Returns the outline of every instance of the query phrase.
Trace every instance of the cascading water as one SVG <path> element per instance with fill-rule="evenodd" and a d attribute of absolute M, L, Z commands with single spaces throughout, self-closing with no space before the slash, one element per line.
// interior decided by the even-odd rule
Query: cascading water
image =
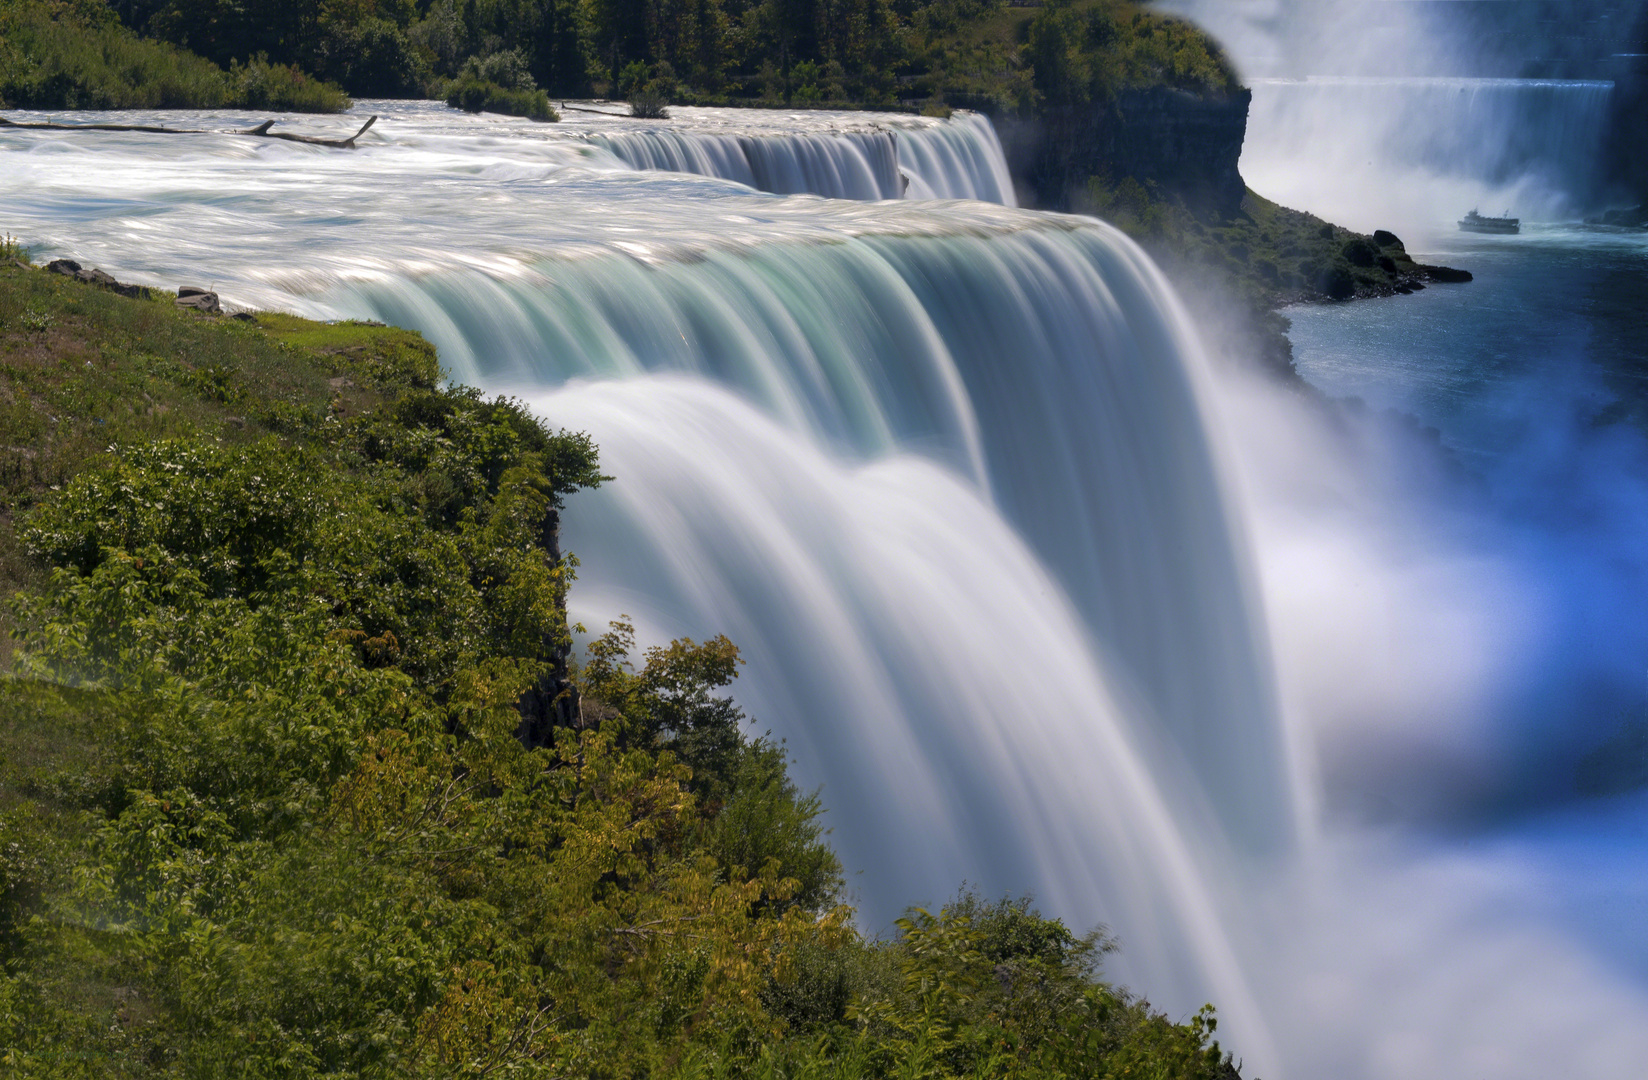
<path fill-rule="evenodd" d="M 1340 192 L 1342 201 L 1361 200 L 1348 221 L 1371 230 L 1371 211 L 1413 220 L 1402 204 L 1415 196 L 1431 206 L 1442 192 L 1449 201 L 1436 207 L 1443 220 L 1478 203 L 1490 214 L 1514 205 L 1523 216 L 1559 217 L 1588 195 L 1605 136 L 1613 84 L 1605 81 L 1315 76 L 1304 79 L 1256 79 L 1241 168 L 1250 185 L 1294 205 L 1307 190 Z M 1347 130 L 1356 132 L 1353 140 L 1340 137 Z M 1342 221 L 1336 206 L 1328 215 Z"/>
<path fill-rule="evenodd" d="M 1183 358 L 1194 349 L 1161 282 L 1135 249 L 1101 226 L 1059 222 L 1052 230 L 1016 230 L 985 237 L 863 237 L 835 244 L 705 253 L 693 262 L 590 259 L 571 266 L 547 264 L 512 279 L 391 278 L 354 284 L 332 302 L 394 323 L 425 327 L 465 380 L 527 392 L 575 376 L 678 371 L 733 389 L 816 442 L 863 457 L 917 446 L 972 478 L 1054 569 L 1148 720 L 1144 729 L 1170 732 L 1232 835 L 1255 850 L 1287 845 L 1291 807 L 1267 681 L 1194 388 Z"/>
<path fill-rule="evenodd" d="M 777 194 L 811 194 L 861 200 L 912 198 L 965 198 L 1014 205 L 1013 189 L 993 127 L 979 114 L 959 114 L 947 123 L 916 117 L 867 120 L 864 114 L 832 114 L 821 124 L 816 114 L 790 115 L 788 128 L 750 130 L 749 122 L 729 123 L 725 110 L 676 108 L 669 127 L 650 122 L 631 123 L 618 130 L 588 136 L 631 167 L 718 177 Z"/>
<path fill-rule="evenodd" d="M 1448 225 L 1470 208 L 1540 220 L 1573 219 L 1596 193 L 1614 89 L 1611 51 L 1621 46 L 1630 23 L 1615 0 L 1590 0 L 1592 18 L 1559 18 L 1534 0 L 1473 4 L 1403 0 L 1368 5 L 1355 0 L 1253 0 L 1249 2 L 1170 0 L 1163 6 L 1196 19 L 1223 42 L 1254 92 L 1240 168 L 1247 183 L 1267 197 L 1367 232 L 1379 227 L 1411 232 Z M 1574 77 L 1525 77 L 1546 70 Z M 1577 56 L 1558 61 L 1565 49 Z"/>
<path fill-rule="evenodd" d="M 752 662 L 738 690 L 757 716 L 802 749 L 802 781 L 824 783 L 839 843 L 872 929 L 910 902 L 939 903 L 965 877 L 993 892 L 1030 890 L 1076 925 L 1108 922 L 1126 943 L 1117 971 L 1177 1012 L 1216 999 L 1251 1057 L 1271 1056 L 1230 937 L 1227 878 L 1246 860 L 1284 857 L 1296 838 L 1295 789 L 1239 529 L 1229 514 L 1196 341 L 1165 282 L 1135 246 L 1104 225 L 981 203 L 849 202 L 763 196 L 723 178 L 611 170 L 587 140 L 523 127 L 518 147 L 496 137 L 511 127 L 409 110 L 378 124 L 379 138 L 350 156 L 218 136 L 170 138 L 2 133 L 10 227 L 132 279 L 173 280 L 205 265 L 227 300 L 394 321 L 428 333 L 459 378 L 523 395 L 556 424 L 591 430 L 620 482 L 578 502 L 566 536 L 583 561 L 575 612 L 591 624 L 627 611 L 652 635 L 732 633 Z M 998 152 L 971 173 L 976 190 L 1004 169 Z"/>

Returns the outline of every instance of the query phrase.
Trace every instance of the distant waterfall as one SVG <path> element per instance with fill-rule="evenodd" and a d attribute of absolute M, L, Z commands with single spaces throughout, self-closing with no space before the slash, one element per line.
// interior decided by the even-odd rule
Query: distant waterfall
<path fill-rule="evenodd" d="M 993 128 L 983 116 L 962 112 L 948 121 L 876 126 L 876 130 L 798 131 L 779 135 L 730 133 L 658 126 L 590 136 L 633 168 L 682 172 L 727 179 L 776 194 L 810 194 L 860 200 L 911 198 L 963 198 L 1015 205 L 1013 187 Z"/>
<path fill-rule="evenodd" d="M 1583 195 L 1595 167 L 1606 126 L 1612 82 L 1501 79 L 1336 77 L 1316 76 L 1301 80 L 1261 79 L 1253 81 L 1254 95 L 1243 165 L 1325 156 L 1353 170 L 1359 157 L 1379 164 L 1502 185 L 1533 176 L 1559 192 Z"/>

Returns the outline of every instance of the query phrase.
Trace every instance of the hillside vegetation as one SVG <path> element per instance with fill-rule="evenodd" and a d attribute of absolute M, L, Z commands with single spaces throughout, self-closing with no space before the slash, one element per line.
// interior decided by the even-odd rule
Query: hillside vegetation
<path fill-rule="evenodd" d="M 337 87 L 323 84 L 285 63 L 271 63 L 262 54 L 250 54 L 222 68 L 178 46 L 140 38 L 121 23 L 112 9 L 98 0 L 0 0 L 0 105 L 13 108 L 80 109 L 236 108 L 335 113 L 348 108 L 350 101 Z"/>
<path fill-rule="evenodd" d="M 415 334 L 365 323 L 318 324 L 274 313 L 238 320 L 122 295 L 27 265 L 0 251 L 0 588 L 9 596 L 10 644 L 0 671 L 0 1066 L 17 1077 L 729 1077 L 1234 1077 L 1207 1011 L 1178 1024 L 1101 979 L 1102 935 L 1078 936 L 1024 902 L 963 895 L 936 915 L 913 909 L 887 941 L 854 930 L 818 794 L 797 790 L 782 746 L 758 734 L 726 694 L 742 661 L 724 637 L 638 651 L 622 620 L 589 640 L 575 661 L 562 601 L 577 562 L 557 548 L 559 514 L 576 511 L 577 491 L 609 483 L 586 436 L 553 428 L 515 402 L 440 384 L 433 351 Z"/>
<path fill-rule="evenodd" d="M 1202 91 L 1230 86 L 1229 67 L 1199 31 L 1125 0 L 1059 0 L 1039 8 L 1009 7 L 1004 0 L 430 0 L 281 0 L 0 0 L 7 31 L 0 53 L 0 91 L 9 105 L 91 108 L 252 104 L 274 108 L 328 108 L 307 88 L 288 88 L 289 104 L 257 101 L 249 85 L 306 73 L 363 97 L 449 97 L 462 84 L 488 84 L 500 93 L 624 97 L 651 95 L 669 101 L 889 107 L 958 104 L 1031 114 L 1044 101 L 1102 100 L 1121 86 L 1172 85 Z"/>

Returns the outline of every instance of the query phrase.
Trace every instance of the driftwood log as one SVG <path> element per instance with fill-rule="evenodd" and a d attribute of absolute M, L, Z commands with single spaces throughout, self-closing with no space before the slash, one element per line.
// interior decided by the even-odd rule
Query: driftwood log
<path fill-rule="evenodd" d="M 82 130 L 175 134 L 227 134 L 254 137 L 263 137 L 336 148 L 354 149 L 356 140 L 375 123 L 377 116 L 373 115 L 355 134 L 343 139 L 331 139 L 323 137 L 270 131 L 276 120 L 267 120 L 253 129 L 225 131 L 212 131 L 204 129 L 178 129 L 165 127 L 141 125 L 97 124 L 21 123 L 0 116 L 0 127 L 39 130 L 69 131 Z"/>

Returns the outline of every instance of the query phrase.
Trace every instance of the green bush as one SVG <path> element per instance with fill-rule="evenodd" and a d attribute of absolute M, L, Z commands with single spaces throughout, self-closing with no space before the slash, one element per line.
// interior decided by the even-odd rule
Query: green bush
<path fill-rule="evenodd" d="M 559 115 L 550 104 L 546 93 L 541 90 L 511 90 L 492 82 L 466 77 L 450 85 L 446 97 L 447 104 L 471 113 L 490 112 L 519 116 L 545 122 L 559 121 Z"/>

